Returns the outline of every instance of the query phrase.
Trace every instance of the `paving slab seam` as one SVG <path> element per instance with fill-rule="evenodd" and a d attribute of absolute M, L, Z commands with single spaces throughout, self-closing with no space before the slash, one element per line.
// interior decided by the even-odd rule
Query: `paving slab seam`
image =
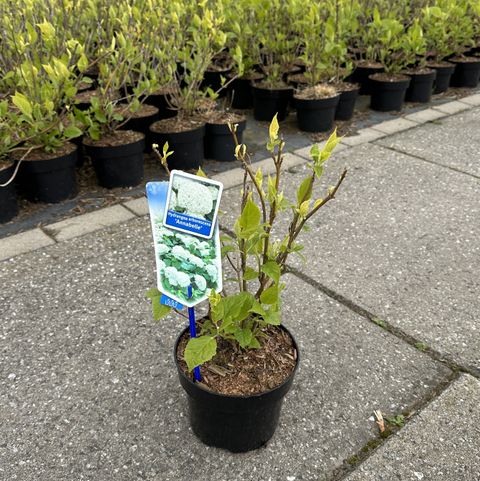
<path fill-rule="evenodd" d="M 373 313 L 360 306 L 353 301 L 325 286 L 301 272 L 295 268 L 287 265 L 287 271 L 307 283 L 319 290 L 323 293 L 374 324 L 431 358 L 435 361 L 443 364 L 453 371 L 467 373 L 479 379 L 480 379 L 480 369 L 473 366 L 464 366 L 455 361 L 448 356 L 432 348 L 399 328 L 380 318 Z"/>
<path fill-rule="evenodd" d="M 427 159 L 415 154 L 397 149 L 394 147 L 384 145 L 384 144 L 373 142 L 374 144 L 386 149 L 400 154 L 409 156 L 414 158 L 431 164 L 437 166 L 448 169 L 457 173 L 469 176 L 475 179 L 480 180 L 480 176 L 462 170 L 455 167 L 439 163 L 435 161 Z"/>
<path fill-rule="evenodd" d="M 369 441 L 353 455 L 343 461 L 343 464 L 334 470 L 331 476 L 327 477 L 325 481 L 342 481 L 355 471 L 382 446 L 387 442 L 390 437 L 402 430 L 419 415 L 419 413 L 445 392 L 460 376 L 460 372 L 452 372 L 447 378 L 441 381 L 422 397 L 423 398 L 413 402 L 409 407 L 402 412 L 404 416 L 404 424 L 400 427 L 389 424 L 389 432 L 385 435 L 380 435 L 373 440 Z"/>

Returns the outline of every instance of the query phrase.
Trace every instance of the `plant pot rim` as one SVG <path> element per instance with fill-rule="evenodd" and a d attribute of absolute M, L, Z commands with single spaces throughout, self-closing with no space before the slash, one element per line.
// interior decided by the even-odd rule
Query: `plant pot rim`
<path fill-rule="evenodd" d="M 405 75 L 410 76 L 420 76 L 420 77 L 424 76 L 428 76 L 436 74 L 436 70 L 432 68 L 428 67 L 425 67 L 418 70 L 414 69 L 406 70 L 404 71 Z"/>
<path fill-rule="evenodd" d="M 100 142 L 104 139 L 94 140 L 87 137 L 82 141 L 83 145 L 89 148 L 94 148 L 98 149 L 105 148 L 111 148 L 122 147 L 135 144 L 141 142 L 145 140 L 145 135 L 141 132 L 130 130 L 116 130 L 115 134 L 122 132 L 123 133 L 134 132 L 140 136 L 137 140 L 131 141 L 114 145 L 97 145 L 97 142 Z"/>
<path fill-rule="evenodd" d="M 199 389 L 212 396 L 219 398 L 226 398 L 234 400 L 255 399 L 263 397 L 280 390 L 292 380 L 296 373 L 300 362 L 300 354 L 296 340 L 289 330 L 282 324 L 278 326 L 290 335 L 296 354 L 296 363 L 294 368 L 288 377 L 279 385 L 269 390 L 258 393 L 247 395 L 236 395 L 219 393 L 212 390 L 206 389 L 196 383 L 186 375 L 179 365 L 177 358 L 177 351 L 180 340 L 184 334 L 189 330 L 189 326 L 186 326 L 179 334 L 175 342 L 173 352 L 174 362 L 178 372 L 182 379 L 188 383 L 192 389 Z"/>
<path fill-rule="evenodd" d="M 383 72 L 381 73 L 375 73 L 368 76 L 369 79 L 378 82 L 387 84 L 391 84 L 408 82 L 411 80 L 409 76 L 404 74 L 390 74 Z M 375 77 L 379 75 L 383 75 L 392 77 L 396 77 L 390 80 L 386 80 L 375 78 Z"/>
<path fill-rule="evenodd" d="M 455 64 L 451 62 L 447 61 L 442 61 L 438 62 L 429 62 L 427 65 L 428 68 L 437 69 L 453 69 L 455 68 Z"/>
<path fill-rule="evenodd" d="M 6 171 L 11 168 L 15 165 L 15 162 L 13 160 L 7 159 L 2 159 L 4 160 L 0 160 L 0 172 L 2 172 Z"/>
<path fill-rule="evenodd" d="M 180 120 L 178 116 L 170 118 L 158 120 L 150 125 L 149 130 L 155 134 L 164 135 L 169 135 L 185 133 L 195 132 L 205 128 L 206 123 L 202 120 L 199 120 L 195 126 L 189 125 L 191 126 L 181 128 L 180 130 L 176 129 L 175 130 L 166 128 L 167 129 L 159 131 L 155 129 L 155 126 L 171 123 L 172 119 L 176 119 L 177 124 Z"/>

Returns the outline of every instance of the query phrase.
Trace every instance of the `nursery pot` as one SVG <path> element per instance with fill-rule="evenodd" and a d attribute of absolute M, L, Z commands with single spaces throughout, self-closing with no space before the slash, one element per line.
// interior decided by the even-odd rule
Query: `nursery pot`
<path fill-rule="evenodd" d="M 356 83 L 360 85 L 359 95 L 371 95 L 375 86 L 374 82 L 370 78 L 370 76 L 377 73 L 381 73 L 384 71 L 384 67 L 380 64 L 370 63 L 364 63 L 366 64 L 359 63 L 356 67 L 349 80 L 352 83 Z"/>
<path fill-rule="evenodd" d="M 122 139 L 125 143 L 120 143 L 120 140 L 106 144 L 104 141 L 92 141 L 89 139 L 84 140 L 84 146 L 86 155 L 90 157 L 96 174 L 99 185 L 108 188 L 125 187 L 136 186 L 142 181 L 144 172 L 144 162 L 143 153 L 145 146 L 145 138 L 144 134 L 132 131 L 121 131 L 129 137 Z"/>
<path fill-rule="evenodd" d="M 224 124 L 206 123 L 204 145 L 205 158 L 220 161 L 232 161 L 236 160 L 235 155 L 235 144 L 232 133 L 230 131 L 228 124 Z M 238 125 L 236 133 L 238 141 L 241 145 L 242 141 L 243 133 L 246 127 L 246 119 L 236 123 Z"/>
<path fill-rule="evenodd" d="M 456 65 L 454 72 L 451 78 L 451 86 L 456 87 L 466 87 L 473 88 L 478 85 L 480 78 L 480 58 L 476 57 L 464 57 L 462 58 L 458 58 L 450 59 L 450 61 Z"/>
<path fill-rule="evenodd" d="M 430 102 L 433 90 L 433 87 L 436 76 L 436 70 L 432 69 L 423 69 L 423 71 L 408 73 L 408 76 L 412 79 L 406 93 L 405 101 L 424 103 Z"/>
<path fill-rule="evenodd" d="M 161 121 L 153 123 L 150 127 L 152 134 L 152 139 L 154 143 L 158 144 L 161 151 L 165 142 L 168 142 L 170 151 L 174 151 L 172 155 L 168 157 L 168 165 L 169 169 L 187 170 L 196 169 L 201 166 L 204 158 L 204 147 L 205 125 L 200 123 L 196 126 L 191 127 L 187 130 L 167 132 L 157 131 Z"/>
<path fill-rule="evenodd" d="M 74 196 L 77 191 L 75 166 L 76 168 L 78 147 L 72 143 L 66 143 L 64 147 L 64 151 L 57 156 L 49 157 L 44 154 L 33 151 L 30 156 L 22 161 L 17 178 L 18 182 L 19 190 L 27 199 L 34 202 L 57 203 Z"/>
<path fill-rule="evenodd" d="M 295 103 L 297 115 L 297 120 L 300 130 L 308 132 L 321 132 L 330 130 L 333 126 L 336 109 L 340 98 L 340 94 L 338 94 L 333 97 L 318 99 L 305 99 L 295 98 Z"/>
<path fill-rule="evenodd" d="M 429 64 L 428 67 L 436 71 L 436 77 L 434 83 L 434 88 L 433 93 L 437 94 L 445 92 L 450 86 L 451 77 L 455 69 L 455 65 L 448 62 L 436 64 Z"/>
<path fill-rule="evenodd" d="M 145 103 L 157 107 L 159 111 L 157 120 L 175 117 L 177 115 L 177 111 L 169 109 L 167 98 L 168 98 L 168 93 L 162 93 L 158 92 L 150 95 L 146 98 Z"/>
<path fill-rule="evenodd" d="M 231 107 L 234 109 L 248 109 L 253 106 L 253 102 L 252 83 L 259 80 L 263 78 L 262 74 L 258 74 L 258 75 L 251 77 L 244 78 L 244 77 L 237 78 L 230 83 L 229 88 L 231 99 Z"/>
<path fill-rule="evenodd" d="M 15 217 L 18 213 L 18 207 L 14 181 L 3 187 L 0 186 L 0 223 L 4 223 L 9 221 Z M 4 163 L 4 165 L 0 164 L 0 184 L 4 184 L 10 180 L 15 170 L 15 165 L 13 162 Z"/>
<path fill-rule="evenodd" d="M 355 88 L 341 91 L 339 101 L 336 108 L 335 115 L 335 119 L 338 120 L 346 121 L 351 119 L 353 115 L 356 102 L 360 90 L 360 86 L 356 85 Z"/>
<path fill-rule="evenodd" d="M 289 102 L 293 95 L 293 89 L 290 87 L 282 89 L 272 89 L 262 88 L 254 85 L 253 87 L 252 85 L 254 106 L 254 119 L 261 121 L 271 121 L 273 117 L 277 114 L 277 118 L 280 122 L 286 118 Z"/>
<path fill-rule="evenodd" d="M 203 80 L 201 85 L 201 89 L 205 89 L 210 88 L 215 92 L 216 92 L 222 87 L 222 83 L 221 79 L 223 76 L 226 80 L 231 69 L 226 69 L 228 70 L 223 70 L 219 71 L 215 70 L 207 70 L 205 71 Z M 226 89 L 223 89 L 217 93 L 219 97 L 224 97 L 226 94 Z"/>
<path fill-rule="evenodd" d="M 374 74 L 370 76 L 374 90 L 371 96 L 371 109 L 379 111 L 400 111 L 404 103 L 406 92 L 411 80 L 408 76 L 402 75 L 396 75 L 394 78 L 386 79 L 385 74 Z"/>
<path fill-rule="evenodd" d="M 297 354 L 297 363 L 295 369 L 285 381 L 274 389 L 259 394 L 242 396 L 226 395 L 204 389 L 187 377 L 179 365 L 176 354 L 179 341 L 188 328 L 184 329 L 174 345 L 174 359 L 177 367 L 180 383 L 187 394 L 191 427 L 196 436 L 206 445 L 226 449 L 232 452 L 244 452 L 256 449 L 267 443 L 276 430 L 284 397 L 290 389 L 299 363 L 298 346 L 288 330 L 282 327 L 292 338 Z"/>
<path fill-rule="evenodd" d="M 122 130 L 131 130 L 145 134 L 145 152 L 152 152 L 152 144 L 151 133 L 149 129 L 150 125 L 159 119 L 159 110 L 156 106 L 146 105 L 133 117 L 126 122 L 122 128 Z"/>

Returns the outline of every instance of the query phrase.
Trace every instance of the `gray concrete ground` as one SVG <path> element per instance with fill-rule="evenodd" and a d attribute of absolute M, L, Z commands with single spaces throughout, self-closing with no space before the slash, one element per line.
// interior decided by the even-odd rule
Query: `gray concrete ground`
<path fill-rule="evenodd" d="M 138 200 L 114 223 L 95 218 L 97 231 L 81 230 L 81 219 L 47 229 L 36 251 L 6 255 L 0 265 L 0 355 L 0 480 L 141 480 L 158 481 L 209 480 L 312 481 L 415 480 L 475 481 L 478 476 L 478 423 L 479 381 L 470 375 L 456 373 L 459 369 L 479 377 L 479 267 L 480 189 L 472 158 L 479 156 L 474 141 L 465 146 L 465 138 L 479 139 L 480 108 L 422 126 L 402 124 L 406 131 L 342 150 L 332 160 L 322 186 L 331 185 L 344 164 L 350 169 L 343 189 L 304 236 L 306 265 L 292 258 L 284 300 L 284 323 L 293 331 L 301 348 L 302 364 L 293 388 L 287 397 L 278 431 L 265 448 L 239 456 L 201 445 L 189 428 L 185 398 L 176 378 L 171 350 L 185 320 L 172 316 L 154 325 L 143 292 L 154 283 L 154 258 L 148 219 L 127 214 L 142 215 L 145 204 Z M 405 415 L 407 424 L 389 439 L 382 440 L 372 415 L 378 409 L 386 416 Z M 288 195 L 305 170 L 301 156 L 291 159 L 285 184 Z M 231 188 L 224 196 L 225 225 L 238 204 L 238 187 Z M 430 136 L 430 147 L 410 150 Z M 392 134 L 392 123 L 379 129 Z M 460 124 L 463 134 L 453 132 Z M 73 239 L 80 231 L 89 233 Z"/>

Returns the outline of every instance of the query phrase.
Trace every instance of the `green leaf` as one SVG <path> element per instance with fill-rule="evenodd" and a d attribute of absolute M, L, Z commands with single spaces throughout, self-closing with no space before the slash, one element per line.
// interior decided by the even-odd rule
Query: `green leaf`
<path fill-rule="evenodd" d="M 204 171 L 203 171 L 201 167 L 199 167 L 196 173 L 196 175 L 202 177 L 207 178 L 207 176 Z"/>
<path fill-rule="evenodd" d="M 75 126 L 71 125 L 69 125 L 64 131 L 64 135 L 69 139 L 78 137 L 82 135 L 82 130 Z"/>
<path fill-rule="evenodd" d="M 256 279 L 258 277 L 258 273 L 255 269 L 248 267 L 247 267 L 243 276 L 243 279 L 247 281 Z"/>
<path fill-rule="evenodd" d="M 14 104 L 21 112 L 23 114 L 28 117 L 31 117 L 32 111 L 32 106 L 30 102 L 25 95 L 22 94 L 16 91 L 15 95 L 12 96 L 12 100 Z"/>
<path fill-rule="evenodd" d="M 312 194 L 312 190 L 313 180 L 311 176 L 309 176 L 303 180 L 300 186 L 297 191 L 297 202 L 299 206 L 302 202 L 303 202 L 310 199 Z"/>
<path fill-rule="evenodd" d="M 310 203 L 312 201 L 308 200 L 302 203 L 299 208 L 298 211 L 301 218 L 305 218 L 307 215 L 309 211 Z"/>
<path fill-rule="evenodd" d="M 158 321 L 166 316 L 171 312 L 172 308 L 168 306 L 164 305 L 160 303 L 160 297 L 156 297 L 152 299 L 152 308 L 153 316 L 154 320 Z"/>
<path fill-rule="evenodd" d="M 276 113 L 272 120 L 269 127 L 269 133 L 270 141 L 271 143 L 275 142 L 278 138 L 279 125 Z"/>
<path fill-rule="evenodd" d="M 281 275 L 281 271 L 280 267 L 275 261 L 271 260 L 267 261 L 261 268 L 262 273 L 263 272 L 271 278 L 276 283 L 278 283 Z"/>
<path fill-rule="evenodd" d="M 260 301 L 264 304 L 274 304 L 278 301 L 279 297 L 279 291 L 278 286 L 271 286 L 262 293 L 260 297 Z"/>
<path fill-rule="evenodd" d="M 239 328 L 234 331 L 234 336 L 237 341 L 242 348 L 245 348 L 249 346 L 252 340 L 253 336 L 251 329 L 245 328 L 243 329 Z"/>
<path fill-rule="evenodd" d="M 184 354 L 184 358 L 190 372 L 196 367 L 210 360 L 215 356 L 217 349 L 217 343 L 214 337 L 205 335 L 195 338 L 191 338 L 188 342 Z"/>
<path fill-rule="evenodd" d="M 145 297 L 149 299 L 151 299 L 155 297 L 158 297 L 162 295 L 160 291 L 156 288 L 151 288 L 145 293 Z"/>
<path fill-rule="evenodd" d="M 252 199 L 251 193 L 238 220 L 238 224 L 240 228 L 240 237 L 248 237 L 255 233 L 260 225 L 261 213 L 259 208 Z"/>

